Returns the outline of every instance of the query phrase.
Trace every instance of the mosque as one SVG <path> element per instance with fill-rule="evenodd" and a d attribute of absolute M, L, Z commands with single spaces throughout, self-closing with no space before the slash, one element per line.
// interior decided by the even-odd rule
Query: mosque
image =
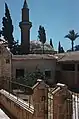
<path fill-rule="evenodd" d="M 29 9 L 26 0 L 24 2 L 24 4 L 22 10 L 22 20 L 19 24 L 21 31 L 21 46 L 22 54 L 24 55 L 13 55 L 8 48 L 8 46 L 6 42 L 0 41 L 0 75 L 1 79 L 13 79 L 13 80 L 17 78 L 18 77 L 22 76 L 24 77 L 27 72 L 33 72 L 37 69 L 35 68 L 39 68 L 41 72 L 43 72 L 48 79 L 51 83 L 58 82 L 64 83 L 70 87 L 77 87 L 79 82 L 78 77 L 79 77 L 78 73 L 79 69 L 79 52 L 69 52 L 65 53 L 55 54 L 49 52 L 45 54 L 40 53 L 40 52 L 42 48 L 41 43 L 37 41 L 30 41 L 30 30 L 32 26 L 32 22 L 30 22 L 29 17 Z M 50 45 L 46 43 L 45 45 L 45 49 L 49 51 L 53 51 L 53 50 Z M 34 52 L 30 53 L 31 49 Z"/>
<path fill-rule="evenodd" d="M 70 113 L 69 119 L 71 119 L 71 107 L 70 110 L 67 115 L 66 113 L 68 109 L 69 111 L 69 105 L 67 110 L 67 105 L 70 103 L 65 103 L 67 97 L 70 97 L 69 93 L 67 90 L 67 86 L 66 88 L 64 84 L 65 84 L 71 89 L 74 91 L 73 89 L 77 89 L 76 90 L 74 90 L 79 92 L 79 51 L 75 52 L 69 52 L 65 53 L 53 54 L 53 50 L 50 45 L 46 43 L 45 46 L 45 48 L 48 52 L 44 54 L 42 54 L 42 47 L 40 42 L 36 41 L 31 41 L 30 43 L 30 30 L 32 26 L 32 24 L 29 20 L 29 9 L 26 0 L 24 2 L 24 4 L 22 10 L 22 20 L 19 24 L 21 31 L 21 47 L 22 55 L 15 55 L 11 53 L 7 43 L 4 39 L 0 38 L 0 88 L 3 88 L 3 86 L 5 90 L 8 87 L 6 87 L 8 83 L 7 82 L 12 80 L 14 81 L 19 77 L 24 77 L 27 72 L 33 72 L 37 69 L 35 68 L 39 68 L 41 72 L 43 72 L 50 83 L 54 86 L 54 84 L 59 82 L 59 86 L 57 86 L 54 88 L 50 88 L 48 90 L 47 86 L 43 80 L 38 79 L 36 84 L 32 87 L 34 92 L 33 91 L 33 95 L 28 96 L 28 101 L 30 101 L 32 105 L 33 103 L 35 110 L 36 108 L 35 115 L 32 115 L 32 117 L 35 116 L 35 118 L 33 119 L 37 119 L 37 117 L 39 117 L 38 119 L 43 119 L 47 118 L 47 113 L 49 118 L 49 119 L 53 117 L 57 119 L 60 117 L 59 119 L 62 117 L 64 117 L 64 111 L 67 118 L 69 113 Z M 20 114 L 22 114 L 22 118 L 24 114 L 24 119 L 26 115 L 28 119 L 30 117 L 26 114 L 28 113 L 23 113 L 23 112 L 18 114 L 17 112 L 19 112 L 19 108 L 16 108 L 14 103 L 14 105 L 7 100 L 7 109 L 10 105 L 10 111 L 12 114 L 12 111 L 13 111 L 14 116 L 17 113 L 18 116 L 20 116 Z M 2 97 L 1 101 L 5 105 L 4 101 L 5 101 Z M 60 107 L 60 104 L 64 105 L 64 108 Z M 15 109 L 11 111 L 11 109 L 14 109 L 15 106 Z M 62 84 L 60 86 L 60 83 L 64 83 Z M 59 109 L 60 109 L 60 113 L 57 112 L 59 112 Z M 24 109 L 25 111 L 25 107 L 24 105 Z M 18 111 L 16 111 L 16 109 L 18 109 Z M 34 100 L 31 100 L 29 99 L 33 99 Z M 57 114 L 60 114 L 58 116 L 57 115 Z M 54 89 L 52 90 L 50 90 L 50 89 Z M 16 103 L 18 101 L 17 99 Z M 59 108 L 58 107 L 56 106 L 59 106 Z M 66 111 L 65 109 L 66 106 Z M 63 114 L 62 112 L 63 110 Z"/>
<path fill-rule="evenodd" d="M 32 26 L 32 22 L 30 22 L 29 17 L 29 10 L 26 0 L 24 0 L 24 2 L 22 10 L 22 19 L 20 23 L 19 22 L 19 26 L 21 30 L 21 51 L 22 55 L 15 55 L 11 53 L 8 47 L 8 45 L 5 41 L 4 39 L 1 39 L 0 45 L 1 55 L 0 53 L 1 60 L 0 77 L 7 77 L 9 80 L 9 78 L 16 79 L 18 77 L 23 76 L 23 78 L 27 71 L 28 72 L 33 72 L 37 69 L 35 68 L 39 68 L 41 71 L 42 72 L 47 74 L 49 78 L 50 79 L 54 77 L 55 67 L 54 65 L 56 65 L 56 60 L 52 54 L 54 53 L 54 49 L 47 43 L 45 43 L 44 50 L 45 50 L 45 54 L 42 54 L 42 43 L 40 41 L 36 40 L 30 41 L 30 30 Z M 52 61 L 53 59 L 53 63 Z M 53 68 L 52 66 L 53 64 Z"/>
<path fill-rule="evenodd" d="M 29 10 L 26 0 L 24 2 L 24 4 L 22 10 L 22 20 L 19 24 L 21 31 L 21 50 L 22 54 L 37 53 L 38 54 L 42 53 L 42 45 L 40 41 L 36 40 L 34 40 L 30 41 L 30 30 L 32 26 L 32 22 L 30 22 L 29 17 Z M 54 50 L 47 42 L 44 47 L 45 52 L 48 53 L 54 53 Z"/>

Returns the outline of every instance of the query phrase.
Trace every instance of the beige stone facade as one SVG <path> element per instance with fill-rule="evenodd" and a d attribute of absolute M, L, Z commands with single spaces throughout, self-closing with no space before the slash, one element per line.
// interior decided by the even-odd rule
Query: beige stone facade
<path fill-rule="evenodd" d="M 56 87 L 56 90 L 52 92 L 53 94 L 53 119 L 61 119 L 65 118 L 68 119 L 72 119 L 72 113 L 73 115 L 72 108 L 72 103 L 68 101 L 69 99 L 72 100 L 72 96 L 70 92 L 68 91 L 66 87 L 62 87 L 60 85 L 57 89 Z"/>
<path fill-rule="evenodd" d="M 79 51 L 75 51 L 75 52 L 62 53 L 54 55 L 57 57 L 56 74 L 56 79 L 58 82 L 65 83 L 67 85 L 69 85 L 67 86 L 71 88 L 69 89 L 73 89 L 71 90 L 76 89 L 78 92 L 79 90 L 78 89 L 79 85 L 78 87 L 79 82 L 78 78 L 79 80 Z"/>
<path fill-rule="evenodd" d="M 22 22 L 20 22 L 21 34 L 21 46 L 22 54 L 27 54 L 29 55 L 12 55 L 7 46 L 7 44 L 3 43 L 0 44 L 0 88 L 4 88 L 10 86 L 7 84 L 7 80 L 16 80 L 17 76 L 25 76 L 27 72 L 34 72 L 37 68 L 41 70 L 40 71 L 44 73 L 49 81 L 50 82 L 54 84 L 55 81 L 67 84 L 70 87 L 74 87 L 74 83 L 77 88 L 79 81 L 78 82 L 79 74 L 79 57 L 78 59 L 79 52 L 70 53 L 66 53 L 54 55 L 46 54 L 29 54 L 30 49 L 30 29 L 32 25 L 32 24 L 29 20 L 29 10 L 27 7 L 26 2 L 25 0 L 24 6 L 22 10 Z M 30 104 L 33 105 L 34 109 L 34 113 L 32 114 L 28 113 L 28 110 L 27 113 L 23 107 L 20 111 L 19 109 L 19 106 L 11 101 L 10 100 L 8 101 L 5 97 L 1 96 L 1 103 L 3 103 L 11 113 L 20 119 L 25 119 L 25 117 L 28 119 L 71 119 L 72 115 L 72 104 L 68 104 L 67 99 L 72 99 L 71 95 L 68 89 L 65 87 L 58 86 L 54 88 L 50 88 L 42 81 L 36 83 L 33 88 L 32 86 L 33 92 L 33 94 L 29 96 L 27 96 L 27 99 L 30 107 Z M 20 99 L 22 96 L 23 95 L 20 95 Z M 4 102 L 9 102 L 5 104 Z M 21 112 L 19 116 L 19 111 Z M 6 80 L 5 84 L 4 81 L 4 80 Z M 27 14 L 25 13 L 26 11 L 27 13 Z M 48 75 L 48 76 L 46 75 L 47 73 Z M 11 109 L 12 107 L 12 111 Z"/>
<path fill-rule="evenodd" d="M 78 77 L 79 73 L 79 61 L 77 55 L 78 57 L 79 52 L 70 53 L 62 54 L 53 55 L 45 54 L 37 54 L 21 55 L 15 55 L 11 54 L 11 53 L 8 48 L 5 44 L 1 44 L 0 47 L 0 76 L 2 80 L 2 76 L 3 77 L 7 79 L 15 79 L 16 81 L 16 70 L 22 69 L 24 71 L 24 75 L 26 75 L 27 72 L 33 72 L 37 69 L 35 68 L 41 69 L 39 70 L 45 74 L 46 71 L 49 71 L 50 73 L 50 77 L 48 77 L 48 80 L 53 83 L 56 81 L 57 82 L 64 83 L 70 87 L 78 88 L 78 85 L 77 85 L 79 82 L 78 80 L 79 76 Z M 68 61 L 67 58 L 68 58 L 70 57 L 70 58 Z M 76 57 L 76 59 L 74 59 L 72 58 Z"/>
<path fill-rule="evenodd" d="M 18 56 L 13 56 L 12 59 L 12 75 L 15 80 L 16 78 L 16 70 L 23 69 L 24 70 L 24 74 L 25 76 L 27 72 L 33 72 L 37 69 L 41 69 L 39 70 L 45 74 L 45 71 L 50 71 L 50 75 L 51 74 L 49 78 L 49 80 L 53 82 L 55 78 L 55 74 L 56 64 L 56 60 L 53 56 L 47 55 L 43 55 L 37 54 L 39 55 L 31 54 L 29 55 L 20 56 L 16 55 Z"/>
<path fill-rule="evenodd" d="M 11 76 L 11 54 L 9 50 L 8 51 L 7 46 L 5 49 L 5 46 L 1 44 L 0 47 L 0 77 L 6 77 L 10 78 Z"/>
<path fill-rule="evenodd" d="M 41 80 L 37 80 L 39 81 L 32 87 L 33 91 L 33 94 L 28 96 L 28 100 L 27 102 L 22 100 L 21 98 L 17 97 L 14 96 L 3 90 L 0 90 L 0 103 L 5 107 L 3 108 L 7 109 L 10 114 L 14 116 L 18 119 L 61 119 L 65 118 L 68 119 L 72 119 L 72 105 L 71 101 L 69 102 L 67 101 L 72 99 L 72 96 L 70 92 L 64 84 L 64 86 L 60 85 L 56 85 L 54 88 L 50 88 L 49 86 L 44 83 L 45 82 Z"/>
<path fill-rule="evenodd" d="M 34 119 L 38 119 L 36 118 L 41 119 L 48 119 L 48 87 L 43 81 L 39 82 L 41 81 L 37 82 L 37 83 L 33 88 L 34 92 L 32 96 L 34 108 L 35 108 L 35 112 Z"/>

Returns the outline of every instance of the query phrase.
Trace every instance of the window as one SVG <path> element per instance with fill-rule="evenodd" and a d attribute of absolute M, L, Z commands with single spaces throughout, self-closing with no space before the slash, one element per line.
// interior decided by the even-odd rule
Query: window
<path fill-rule="evenodd" d="M 9 63 L 10 63 L 10 59 L 6 59 L 6 64 Z"/>
<path fill-rule="evenodd" d="M 62 70 L 67 71 L 74 71 L 75 69 L 75 64 L 62 64 Z"/>
<path fill-rule="evenodd" d="M 51 71 L 47 70 L 45 72 L 45 76 L 48 78 L 52 77 L 51 76 Z"/>
<path fill-rule="evenodd" d="M 24 77 L 24 69 L 16 69 L 16 78 L 23 77 Z"/>

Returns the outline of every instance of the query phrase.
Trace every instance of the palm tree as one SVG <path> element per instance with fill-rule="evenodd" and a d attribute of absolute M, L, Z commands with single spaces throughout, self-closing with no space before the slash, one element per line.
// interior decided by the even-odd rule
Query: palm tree
<path fill-rule="evenodd" d="M 72 52 L 74 50 L 73 45 L 74 47 L 74 41 L 77 40 L 75 39 L 79 37 L 78 33 L 74 33 L 76 32 L 74 30 L 70 30 L 68 35 L 65 36 L 65 38 L 69 38 L 71 40 L 72 48 Z"/>

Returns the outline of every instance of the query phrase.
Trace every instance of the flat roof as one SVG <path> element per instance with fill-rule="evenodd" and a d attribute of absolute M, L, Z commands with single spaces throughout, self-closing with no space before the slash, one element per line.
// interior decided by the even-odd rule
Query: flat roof
<path fill-rule="evenodd" d="M 46 54 L 29 54 L 27 55 L 13 55 L 12 58 L 14 60 L 20 60 L 23 59 L 21 60 L 32 59 L 56 59 L 54 55 Z"/>
<path fill-rule="evenodd" d="M 58 62 L 66 62 L 75 61 L 75 62 L 79 61 L 79 51 L 72 51 L 74 52 L 69 52 L 56 54 L 55 55 L 57 58 Z"/>

